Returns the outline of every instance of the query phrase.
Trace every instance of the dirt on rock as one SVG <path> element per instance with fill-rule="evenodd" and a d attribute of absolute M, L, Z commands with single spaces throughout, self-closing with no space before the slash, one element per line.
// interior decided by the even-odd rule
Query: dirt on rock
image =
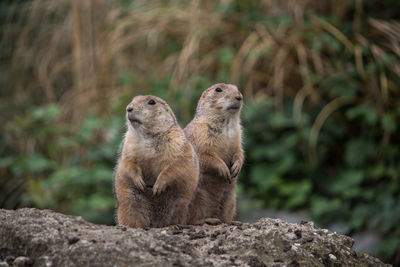
<path fill-rule="evenodd" d="M 242 223 L 194 226 L 186 226 L 179 228 L 132 229 L 120 226 L 95 225 L 84 220 L 80 217 L 68 216 L 48 210 L 42 210 L 25 208 L 17 210 L 0 210 L 0 266 L 167 266 L 249 266 L 253 267 L 270 266 L 390 266 L 369 255 L 356 253 L 352 248 L 353 240 L 349 237 L 333 233 L 328 230 L 315 227 L 312 222 L 304 222 L 293 224 L 277 219 L 264 218 L 253 224 Z"/>

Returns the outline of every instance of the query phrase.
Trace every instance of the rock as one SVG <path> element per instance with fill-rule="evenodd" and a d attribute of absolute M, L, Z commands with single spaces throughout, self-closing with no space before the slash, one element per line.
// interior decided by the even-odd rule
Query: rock
<path fill-rule="evenodd" d="M 51 211 L 24 208 L 17 210 L 0 210 L 0 258 L 4 259 L 11 255 L 29 257 L 33 266 L 286 266 L 387 266 L 379 260 L 368 255 L 355 253 L 352 249 L 353 240 L 346 236 L 336 234 L 324 229 L 317 228 L 311 223 L 293 224 L 277 219 L 264 218 L 253 224 L 246 223 L 192 226 L 186 226 L 179 229 L 162 228 L 146 229 L 132 229 L 120 226 L 95 225 L 87 222 L 80 217 L 68 216 Z M 289 239 L 288 233 L 294 233 Z"/>
<path fill-rule="evenodd" d="M 20 256 L 18 257 L 14 260 L 13 265 L 18 266 L 32 266 L 33 264 L 33 260 L 28 257 Z"/>
<path fill-rule="evenodd" d="M 15 256 L 9 255 L 8 255 L 4 257 L 4 261 L 8 264 L 12 264 L 14 262 L 15 258 Z"/>
<path fill-rule="evenodd" d="M 329 254 L 329 258 L 333 261 L 336 261 L 337 260 L 336 256 L 332 255 L 334 254 Z"/>

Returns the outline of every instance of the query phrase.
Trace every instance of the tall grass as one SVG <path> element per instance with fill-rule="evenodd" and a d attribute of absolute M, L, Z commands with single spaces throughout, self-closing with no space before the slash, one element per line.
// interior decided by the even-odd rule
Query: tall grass
<path fill-rule="evenodd" d="M 261 93 L 274 97 L 277 109 L 281 109 L 283 98 L 287 96 L 294 98 L 296 115 L 304 103 L 312 105 L 324 98 L 316 87 L 336 69 L 334 56 L 345 57 L 354 62 L 363 86 L 357 89 L 361 97 L 377 97 L 382 108 L 395 103 L 388 101 L 392 94 L 397 93 L 388 75 L 398 77 L 400 73 L 399 61 L 393 60 L 393 68 L 383 70 L 376 76 L 370 76 L 365 68 L 373 61 L 378 62 L 399 57 L 399 23 L 392 21 L 366 18 L 363 9 L 363 1 L 356 1 L 355 7 L 347 1 L 251 1 L 244 3 L 237 1 L 123 1 L 124 5 L 111 1 L 56 1 L 34 0 L 21 5 L 11 5 L 3 30 L 3 46 L 8 69 L 7 95 L 3 97 L 2 106 L 17 107 L 21 111 L 33 105 L 57 102 L 62 104 L 63 119 L 74 123 L 79 122 L 84 112 L 93 111 L 99 114 L 107 114 L 109 110 L 109 100 L 123 93 L 131 95 L 147 91 L 153 86 L 151 82 L 166 79 L 165 86 L 169 100 L 174 99 L 179 91 L 190 98 L 198 87 L 198 80 L 205 76 L 208 80 L 224 80 L 238 84 L 248 98 Z M 344 17 L 353 16 L 351 25 L 343 24 Z M 184 115 L 187 110 L 181 110 L 184 122 L 190 119 Z M 328 20 L 320 18 L 320 14 L 328 15 Z"/>
<path fill-rule="evenodd" d="M 300 126 L 306 117 L 312 121 L 307 137 L 307 146 L 301 150 L 310 166 L 318 164 L 322 129 L 331 117 L 351 129 L 346 108 L 362 104 L 377 112 L 378 119 L 383 121 L 383 133 L 378 135 L 379 144 L 389 146 L 396 143 L 397 137 L 394 133 L 399 117 L 393 115 L 400 105 L 400 24 L 396 19 L 400 13 L 400 5 L 393 0 L 383 2 L 371 0 L 339 1 L 253 0 L 249 1 L 229 0 L 210 1 L 150 0 L 89 1 L 71 0 L 33 0 L 12 2 L 1 5 L 0 96 L 0 126 L 2 133 L 0 144 L 0 176 L 7 178 L 0 181 L 0 206 L 11 208 L 20 206 L 26 190 L 39 192 L 35 203 L 44 203 L 54 195 L 47 195 L 40 183 L 29 177 L 30 170 L 20 171 L 16 164 L 26 164 L 22 156 L 34 153 L 41 177 L 47 177 L 56 169 L 79 164 L 90 170 L 100 160 L 90 158 L 91 151 L 108 140 L 115 142 L 113 132 L 95 118 L 123 117 L 124 105 L 136 94 L 154 93 L 166 99 L 173 107 L 182 126 L 192 118 L 195 103 L 202 90 L 217 82 L 228 82 L 237 84 L 248 103 L 260 98 L 273 102 L 273 112 L 286 112 L 288 100 L 291 116 Z M 107 147 L 101 147 L 107 165 L 116 156 Z M 69 200 L 62 198 L 56 209 L 63 210 Z M 87 130 L 93 131 L 93 136 L 87 137 Z M 352 117 L 362 112 L 353 110 Z M 256 112 L 262 113 L 270 110 L 262 109 Z M 72 139 L 77 144 L 68 146 Z M 36 157 L 42 152 L 44 158 Z"/>

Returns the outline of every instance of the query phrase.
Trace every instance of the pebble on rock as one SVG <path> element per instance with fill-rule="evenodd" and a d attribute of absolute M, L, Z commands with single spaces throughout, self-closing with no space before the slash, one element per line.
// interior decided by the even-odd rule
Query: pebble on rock
<path fill-rule="evenodd" d="M 334 261 L 338 259 L 337 258 L 335 255 L 331 254 L 329 254 L 329 258 Z"/>

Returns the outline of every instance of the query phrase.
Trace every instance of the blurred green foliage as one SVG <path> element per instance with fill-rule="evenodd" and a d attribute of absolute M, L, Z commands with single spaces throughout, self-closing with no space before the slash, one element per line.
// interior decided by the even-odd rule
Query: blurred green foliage
<path fill-rule="evenodd" d="M 395 141 L 391 144 L 381 143 L 388 128 L 383 122 L 385 115 L 378 117 L 376 109 L 360 106 L 344 108 L 341 112 L 346 121 L 329 119 L 321 130 L 319 142 L 318 155 L 314 161 L 310 160 L 308 150 L 308 137 L 312 127 L 312 121 L 306 114 L 313 114 L 313 111 L 303 114 L 300 120 L 294 120 L 291 109 L 292 105 L 289 100 L 284 111 L 277 113 L 271 100 L 259 100 L 247 105 L 243 115 L 245 134 L 246 163 L 242 175 L 241 183 L 249 194 L 264 201 L 265 206 L 277 209 L 293 210 L 306 208 L 314 220 L 323 225 L 340 224 L 346 233 L 362 231 L 367 229 L 378 233 L 384 238 L 376 249 L 380 254 L 393 255 L 399 245 L 400 199 L 399 191 L 400 187 L 400 151 L 398 145 L 398 137 L 394 137 Z M 398 122 L 400 117 L 400 110 L 391 111 Z M 395 128 L 395 122 L 390 126 Z M 356 116 L 359 110 L 363 110 Z"/>
<path fill-rule="evenodd" d="M 21 117 L 16 118 L 7 125 L 5 134 L 23 139 L 26 134 L 31 138 L 45 142 L 44 150 L 38 151 L 23 155 L 9 155 L 0 159 L 0 167 L 9 168 L 11 177 L 25 177 L 28 194 L 23 195 L 21 206 L 30 206 L 60 210 L 72 215 L 81 215 L 90 221 L 109 224 L 114 224 L 113 214 L 114 200 L 111 179 L 113 175 L 113 170 L 118 154 L 118 150 L 123 134 L 124 116 L 115 116 L 101 119 L 89 114 L 77 130 L 73 130 L 66 124 L 55 123 L 55 118 L 61 110 L 58 105 L 52 104 L 45 106 L 32 108 L 30 112 Z"/>
<path fill-rule="evenodd" d="M 399 25 L 391 20 L 400 14 L 400 4 L 395 1 L 361 1 L 349 1 L 318 3 L 314 1 L 301 7 L 295 1 L 204 1 L 202 7 L 177 1 L 151 1 L 147 6 L 136 1 L 120 0 L 112 8 L 117 11 L 102 21 L 113 20 L 99 29 L 112 31 L 109 35 L 119 42 L 99 42 L 107 48 L 99 51 L 111 51 L 118 43 L 129 43 L 121 51 L 108 57 L 98 53 L 99 74 L 85 73 L 81 79 L 97 85 L 81 91 L 77 73 L 90 70 L 91 65 L 78 68 L 70 62 L 78 45 L 64 44 L 56 36 L 52 39 L 57 46 L 47 54 L 48 31 L 43 29 L 44 43 L 29 43 L 33 36 L 21 41 L 12 30 L 24 24 L 15 15 L 0 19 L 8 24 L 2 33 L 5 37 L 0 44 L 3 48 L 0 81 L 6 85 L 0 89 L 2 118 L 0 122 L 2 134 L 0 141 L 0 207 L 11 208 L 27 206 L 51 209 L 83 217 L 97 223 L 113 224 L 115 203 L 112 190 L 112 177 L 125 127 L 124 112 L 126 105 L 135 94 L 153 94 L 168 100 L 183 127 L 193 116 L 196 103 L 202 91 L 215 82 L 236 82 L 245 95 L 245 106 L 242 113 L 246 161 L 239 180 L 239 193 L 248 195 L 266 207 L 281 210 L 307 210 L 313 220 L 326 227 L 341 225 L 346 235 L 369 230 L 383 237 L 375 252 L 384 260 L 393 262 L 400 249 L 400 101 L 399 86 L 400 82 Z M 46 56 L 43 62 L 35 56 L 42 45 Z M 15 49 L 11 40 L 19 40 L 27 49 Z M 69 3 L 61 0 L 56 12 L 63 12 Z M 50 24 L 61 33 L 67 23 Z M 206 20 L 193 22 L 199 9 Z M 0 13 L 6 15 L 9 5 L 0 5 Z M 166 17 L 159 21 L 158 11 Z M 130 23 L 138 27 L 128 28 L 123 28 Z M 77 98 L 68 98 L 69 94 L 76 94 Z M 119 38 L 115 32 L 125 32 Z M 44 3 L 37 0 L 36 8 Z M 119 60 L 106 61 L 114 57 Z"/>

